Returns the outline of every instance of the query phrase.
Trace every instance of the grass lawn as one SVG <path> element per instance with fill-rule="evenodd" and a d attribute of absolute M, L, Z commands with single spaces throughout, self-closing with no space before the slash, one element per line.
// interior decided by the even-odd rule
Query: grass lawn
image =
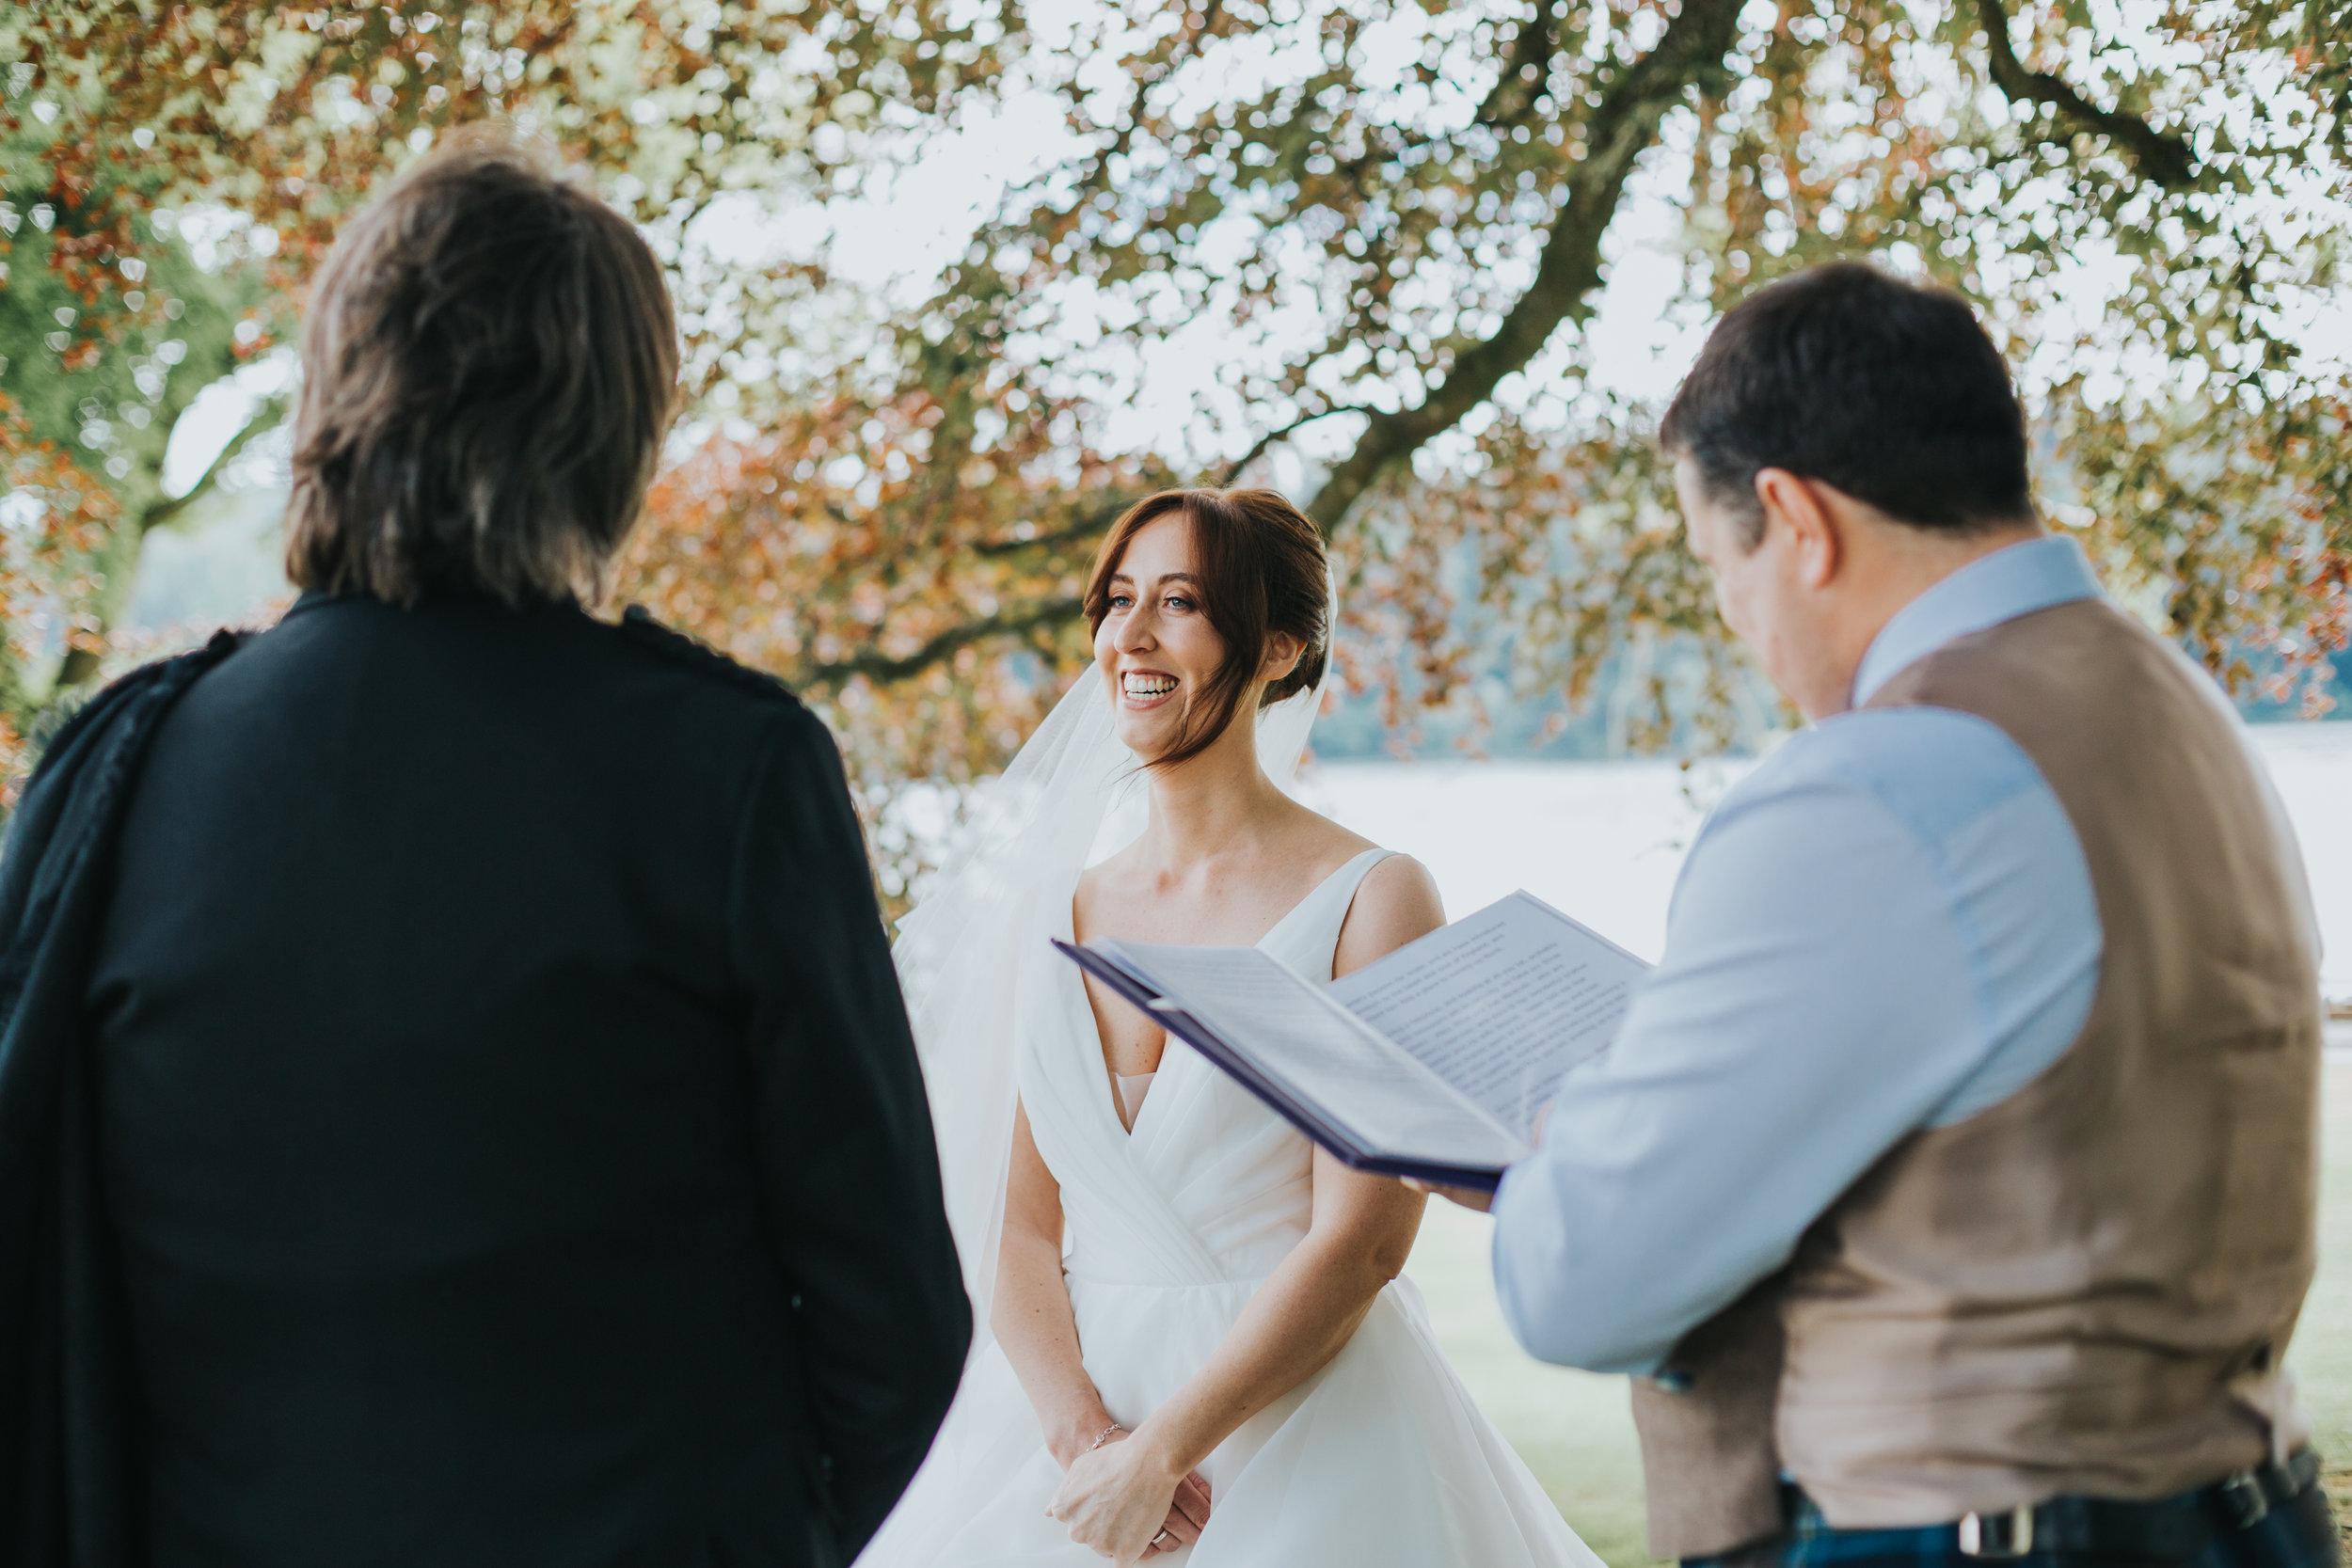
<path fill-rule="evenodd" d="M 1439 1338 L 1476 1398 L 1527 1461 L 1575 1528 L 1614 1568 L 1645 1565 L 1640 1467 L 1624 1380 L 1572 1371 L 1534 1362 L 1513 1344 L 1494 1300 L 1486 1263 L 1490 1222 L 1447 1204 L 1433 1203 L 1407 1271 L 1427 1298 Z M 2288 1359 L 2318 1427 L 2318 1447 L 2330 1460 L 2339 1520 L 2352 1524 L 2352 1065 L 2335 1064 L 2327 1069 L 2320 1271 Z M 2346 1529 L 2347 1561 L 2352 1561 L 2352 1529 Z"/>

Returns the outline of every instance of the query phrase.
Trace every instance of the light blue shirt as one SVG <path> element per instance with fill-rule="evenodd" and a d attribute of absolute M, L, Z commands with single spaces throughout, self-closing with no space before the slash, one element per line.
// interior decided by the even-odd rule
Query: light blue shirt
<path fill-rule="evenodd" d="M 1653 1372 L 1678 1339 L 1788 1259 L 1803 1231 L 1905 1134 L 1965 1118 L 2006 1099 L 2052 1066 L 2082 1030 L 2097 986 L 2103 938 L 2087 864 L 2067 816 L 2031 761 L 2000 729 L 1975 716 L 1928 707 L 1840 714 L 1789 738 L 1724 798 L 1693 844 L 1676 888 L 1663 959 L 1645 980 L 1611 1053 L 1563 1085 L 1539 1152 L 1509 1170 L 1497 1196 L 1494 1267 L 1504 1313 L 1521 1344 L 1543 1360 L 1609 1371 Z M 2041 539 L 1996 551 L 1945 578 L 1889 620 L 1856 671 L 1857 705 L 1906 666 L 1957 637 L 2101 591 L 2082 552 L 2071 540 Z"/>

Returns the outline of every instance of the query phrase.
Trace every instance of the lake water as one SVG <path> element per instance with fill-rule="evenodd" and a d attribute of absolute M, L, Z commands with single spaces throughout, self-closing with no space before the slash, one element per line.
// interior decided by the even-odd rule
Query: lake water
<path fill-rule="evenodd" d="M 1450 914 L 1457 917 L 1522 887 L 1647 958 L 1661 954 L 1673 882 L 1707 809 L 1754 762 L 1720 761 L 1684 767 L 1659 761 L 1544 763 L 1483 759 L 1464 762 L 1340 763 L 1314 766 L 1305 776 L 1300 792 L 1320 810 L 1375 841 L 1421 859 L 1437 878 Z M 2303 849 L 2325 943 L 2323 990 L 2332 998 L 2352 1001 L 2352 722 L 2255 725 L 2249 729 L 2285 804 Z M 2331 1029 L 2332 1043 L 2352 1048 L 2352 1024 Z"/>

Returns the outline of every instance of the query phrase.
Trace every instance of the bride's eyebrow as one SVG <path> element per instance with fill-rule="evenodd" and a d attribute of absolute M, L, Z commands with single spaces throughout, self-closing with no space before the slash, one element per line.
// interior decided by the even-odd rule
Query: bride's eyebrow
<path fill-rule="evenodd" d="M 1155 579 L 1157 583 L 1182 582 L 1198 586 L 1199 578 L 1187 570 L 1162 574 Z M 1136 585 L 1134 578 L 1123 572 L 1114 572 L 1109 580 L 1114 583 L 1124 583 L 1132 587 Z"/>

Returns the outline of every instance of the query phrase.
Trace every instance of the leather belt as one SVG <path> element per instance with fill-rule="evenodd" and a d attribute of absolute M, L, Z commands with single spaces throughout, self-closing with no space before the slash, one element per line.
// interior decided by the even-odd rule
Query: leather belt
<path fill-rule="evenodd" d="M 2037 1552 L 2080 1553 L 2121 1557 L 2185 1559 L 2197 1556 L 2220 1533 L 2253 1527 L 2274 1509 L 2290 1504 L 2318 1481 L 2319 1462 L 2315 1451 L 2305 1448 L 2282 1465 L 2272 1464 L 2172 1497 L 2136 1502 L 2078 1497 L 2062 1497 L 1997 1513 L 1969 1513 L 1956 1526 L 1961 1555 L 1984 1560 L 2016 1559 Z"/>

